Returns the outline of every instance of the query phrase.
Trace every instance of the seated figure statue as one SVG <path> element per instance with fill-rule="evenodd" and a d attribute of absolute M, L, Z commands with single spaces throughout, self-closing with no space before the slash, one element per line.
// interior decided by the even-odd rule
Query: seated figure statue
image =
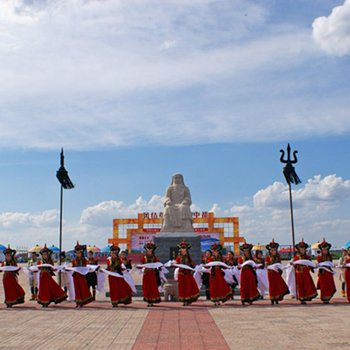
<path fill-rule="evenodd" d="M 184 183 L 183 176 L 180 174 L 175 174 L 172 179 L 171 185 L 167 188 L 164 201 L 164 209 L 163 222 L 161 232 L 193 232 L 192 219 L 192 214 L 190 208 L 192 203 L 189 189 Z"/>

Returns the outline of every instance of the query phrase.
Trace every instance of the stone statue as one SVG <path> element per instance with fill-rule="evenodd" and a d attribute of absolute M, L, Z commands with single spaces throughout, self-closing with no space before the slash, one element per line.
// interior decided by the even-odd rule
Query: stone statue
<path fill-rule="evenodd" d="M 183 176 L 180 174 L 175 174 L 172 178 L 171 185 L 167 188 L 164 201 L 164 207 L 163 222 L 161 232 L 193 232 L 192 219 L 192 214 L 190 208 L 192 202 L 189 188 L 184 184 Z"/>

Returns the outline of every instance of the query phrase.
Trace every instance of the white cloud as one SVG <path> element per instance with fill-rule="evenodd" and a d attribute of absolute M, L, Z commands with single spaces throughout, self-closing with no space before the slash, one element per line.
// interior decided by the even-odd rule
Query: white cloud
<path fill-rule="evenodd" d="M 319 175 L 317 175 L 307 181 L 304 187 L 293 189 L 293 196 L 295 201 L 299 203 L 298 207 L 304 207 L 310 205 L 315 205 L 315 201 L 320 204 L 329 205 L 340 200 L 350 198 L 350 180 L 344 180 L 334 174 L 333 175 L 329 175 L 323 178 Z M 253 197 L 254 207 L 257 208 L 269 208 L 282 209 L 289 205 L 289 197 L 288 186 L 279 182 L 276 182 L 271 185 L 257 192 Z"/>
<path fill-rule="evenodd" d="M 26 247 L 28 248 L 36 244 L 42 244 L 46 243 L 50 245 L 53 244 L 58 245 L 59 225 L 59 212 L 55 209 L 48 210 L 38 213 L 8 212 L 0 213 L 0 244 L 10 244 L 15 247 Z"/>
<path fill-rule="evenodd" d="M 105 226 L 110 226 L 114 218 L 136 217 L 138 213 L 147 212 L 156 212 L 158 213 L 163 211 L 162 197 L 158 195 L 153 195 L 149 201 L 147 201 L 141 196 L 136 199 L 135 203 L 127 205 L 121 201 L 117 201 L 111 200 L 102 202 L 94 206 L 89 207 L 83 210 L 80 219 L 80 224 L 86 224 L 98 226 L 100 225 Z"/>
<path fill-rule="evenodd" d="M 325 237 L 339 247 L 349 240 L 348 229 L 350 221 L 348 217 L 350 202 L 350 180 L 345 180 L 334 174 L 323 177 L 317 175 L 294 189 L 294 194 L 296 240 L 303 238 L 309 243 L 313 243 Z M 215 212 L 215 216 L 238 216 L 240 220 L 240 233 L 252 242 L 267 242 L 273 237 L 282 244 L 290 244 L 291 231 L 290 227 L 289 200 L 286 185 L 276 182 L 258 191 L 245 205 L 238 204 L 227 210 L 217 203 L 213 203 L 211 210 Z M 84 209 L 81 213 L 80 220 L 65 222 L 64 227 L 64 249 L 71 249 L 77 240 L 85 243 L 105 246 L 113 231 L 112 222 L 113 218 L 130 217 L 136 217 L 138 213 L 147 212 L 163 212 L 162 196 L 154 195 L 148 200 L 138 197 L 133 204 L 115 200 L 105 201 Z M 58 244 L 58 210 L 48 210 L 41 213 L 0 213 L 0 243 L 5 244 L 10 243 L 14 246 L 24 245 L 29 246 L 39 243 Z M 190 209 L 201 212 L 201 207 L 195 204 Z"/>
<path fill-rule="evenodd" d="M 345 0 L 344 4 L 340 6 L 334 7 L 330 15 L 316 18 L 313 23 L 313 36 L 318 45 L 327 52 L 334 55 L 341 56 L 346 55 L 350 53 L 350 0 Z"/>
<path fill-rule="evenodd" d="M 50 210 L 47 210 L 37 214 L 16 212 L 8 212 L 0 213 L 0 227 L 7 229 L 16 229 L 29 226 L 31 227 L 52 226 L 58 224 L 58 211 L 54 209 Z"/>
<path fill-rule="evenodd" d="M 296 239 L 305 238 L 309 243 L 313 243 L 325 236 L 339 246 L 348 240 L 348 231 L 347 227 L 349 222 L 347 215 L 343 215 L 343 211 L 348 212 L 350 201 L 350 180 L 345 180 L 333 174 L 323 177 L 316 175 L 305 183 L 293 189 L 293 200 L 296 235 Z M 252 198 L 252 205 L 236 206 L 231 207 L 231 213 L 240 217 L 240 223 L 241 233 L 253 242 L 262 241 L 266 242 L 273 237 L 286 245 L 290 242 L 291 231 L 288 186 L 279 182 L 277 182 L 258 191 Z"/>
<path fill-rule="evenodd" d="M 314 47 L 310 34 L 306 29 L 290 26 L 274 29 L 266 24 L 269 14 L 267 9 L 250 1 L 179 0 L 175 1 L 152 0 L 148 1 L 47 0 L 43 1 L 5 0 L 0 3 L 0 74 L 2 83 L 0 87 L 0 147 L 21 147 L 56 148 L 62 146 L 79 149 L 151 143 L 155 144 L 172 145 L 241 141 L 261 141 L 317 135 L 345 133 L 350 130 L 350 121 L 342 97 L 325 101 L 305 95 L 303 91 L 311 90 L 306 82 L 289 75 L 290 71 L 313 61 L 318 52 Z M 181 125 L 182 132 L 173 133 Z"/>

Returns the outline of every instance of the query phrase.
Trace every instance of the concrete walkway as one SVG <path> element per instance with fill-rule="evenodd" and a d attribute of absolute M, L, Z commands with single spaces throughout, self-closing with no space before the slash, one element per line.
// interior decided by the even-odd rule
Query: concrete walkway
<path fill-rule="evenodd" d="M 239 301 L 231 301 L 220 307 L 215 307 L 209 302 L 201 300 L 189 307 L 184 307 L 179 303 L 164 302 L 149 309 L 141 299 L 135 300 L 132 305 L 113 308 L 108 301 L 97 301 L 81 309 L 74 309 L 75 304 L 69 302 L 43 309 L 33 301 L 10 309 L 0 306 L 1 331 L 0 349 L 22 349 L 26 348 L 45 349 L 143 349 L 237 349 L 241 348 L 254 350 L 271 348 L 278 349 L 350 349 L 350 304 L 339 298 L 329 305 L 324 305 L 317 301 L 305 306 L 299 304 L 294 300 L 288 299 L 278 306 L 271 306 L 268 300 L 259 301 L 251 306 L 242 306 Z"/>

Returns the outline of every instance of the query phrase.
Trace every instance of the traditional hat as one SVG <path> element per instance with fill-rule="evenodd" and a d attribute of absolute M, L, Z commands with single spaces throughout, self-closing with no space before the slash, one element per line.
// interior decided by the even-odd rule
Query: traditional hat
<path fill-rule="evenodd" d="M 144 247 L 145 250 L 152 250 L 152 251 L 156 250 L 157 246 L 152 242 L 149 242 L 145 244 Z"/>
<path fill-rule="evenodd" d="M 252 244 L 248 244 L 245 239 L 244 242 L 240 247 L 241 252 L 242 251 L 247 250 L 251 251 L 253 247 L 253 245 Z"/>
<path fill-rule="evenodd" d="M 4 255 L 9 254 L 13 256 L 16 254 L 16 250 L 15 250 L 9 247 L 11 246 L 9 244 L 8 246 L 3 252 Z"/>
<path fill-rule="evenodd" d="M 118 255 L 120 251 L 120 247 L 116 245 L 112 244 L 114 245 L 110 246 L 110 251 L 112 252 L 113 251 L 117 253 Z"/>
<path fill-rule="evenodd" d="M 279 246 L 279 244 L 272 239 L 272 241 L 268 244 L 266 245 L 266 249 L 269 250 L 272 248 L 276 249 L 277 250 Z"/>
<path fill-rule="evenodd" d="M 80 245 L 78 240 L 77 243 L 75 247 L 74 248 L 75 252 L 80 251 L 84 252 L 86 249 L 86 245 Z"/>
<path fill-rule="evenodd" d="M 304 240 L 303 238 L 300 242 L 295 245 L 295 247 L 298 251 L 300 248 L 304 248 L 306 249 L 310 246 L 308 244 L 304 242 Z"/>
<path fill-rule="evenodd" d="M 318 246 L 319 249 L 323 249 L 324 248 L 329 250 L 330 249 L 332 245 L 324 240 L 326 239 L 324 237 L 323 240 Z"/>
<path fill-rule="evenodd" d="M 191 245 L 190 244 L 185 242 L 185 240 L 182 240 L 182 242 L 176 246 L 180 249 L 187 249 L 187 250 L 191 248 Z"/>
<path fill-rule="evenodd" d="M 54 252 L 52 250 L 47 247 L 46 242 L 44 246 L 40 251 L 40 253 L 41 255 L 46 252 L 46 254 L 47 252 L 49 256 L 50 255 Z"/>
<path fill-rule="evenodd" d="M 215 241 L 210 248 L 211 251 L 216 251 L 214 250 L 220 251 L 222 250 L 222 246 L 221 245 L 216 243 Z"/>

